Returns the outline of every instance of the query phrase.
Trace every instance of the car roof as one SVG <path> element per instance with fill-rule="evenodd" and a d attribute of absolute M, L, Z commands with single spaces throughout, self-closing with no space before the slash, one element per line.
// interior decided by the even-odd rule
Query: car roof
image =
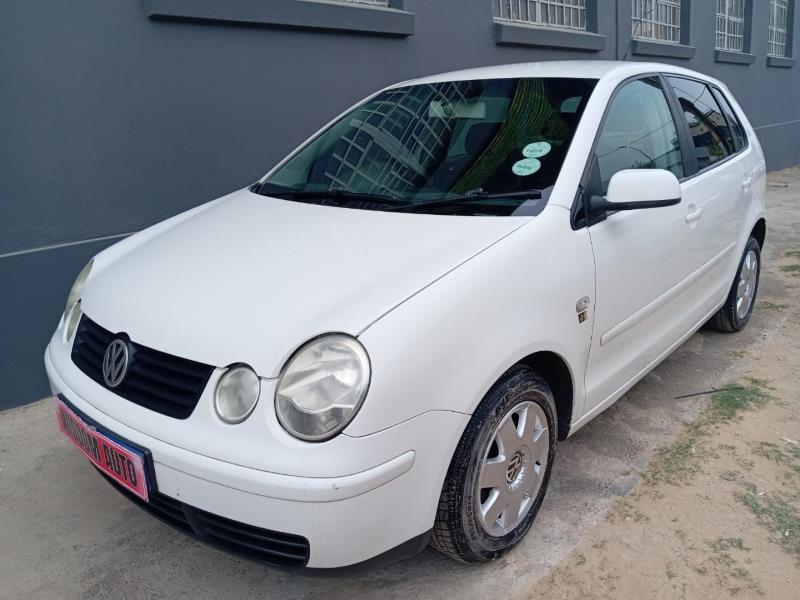
<path fill-rule="evenodd" d="M 597 60 L 585 60 L 581 61 L 549 61 L 522 63 L 472 68 L 433 75 L 402 82 L 391 87 L 419 84 L 484 79 L 531 77 L 564 77 L 598 79 L 620 80 L 639 74 L 658 72 L 688 75 L 714 83 L 719 83 L 715 79 L 691 70 L 662 63 Z"/>

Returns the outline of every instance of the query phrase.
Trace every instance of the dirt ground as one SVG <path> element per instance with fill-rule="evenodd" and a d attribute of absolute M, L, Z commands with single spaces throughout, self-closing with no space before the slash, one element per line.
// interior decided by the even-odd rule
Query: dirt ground
<path fill-rule="evenodd" d="M 471 567 L 445 559 L 431 549 L 409 560 L 354 576 L 315 578 L 277 571 L 223 554 L 168 528 L 122 498 L 57 431 L 52 403 L 46 400 L 0 413 L 0 599 L 192 598 L 373 599 L 570 598 L 765 598 L 800 600 L 800 428 L 797 385 L 800 373 L 800 167 L 769 174 L 767 239 L 759 298 L 749 327 L 734 336 L 702 329 L 603 414 L 559 446 L 548 493 L 533 528 L 519 546 L 499 560 Z M 697 393 L 722 388 L 727 390 L 715 395 Z"/>
<path fill-rule="evenodd" d="M 626 497 L 616 500 L 603 523 L 592 529 L 551 573 L 537 582 L 530 598 L 598 599 L 641 598 L 759 598 L 799 600 L 800 594 L 800 374 L 800 245 L 796 227 L 799 204 L 771 207 L 771 222 L 780 229 L 789 225 L 793 232 L 778 248 L 767 246 L 764 281 L 755 310 L 772 313 L 778 326 L 743 350 L 731 350 L 737 359 L 732 381 L 720 381 L 701 415 L 672 444 L 659 448 L 637 485 Z M 789 172 L 776 173 L 769 179 L 772 190 L 800 190 Z"/>

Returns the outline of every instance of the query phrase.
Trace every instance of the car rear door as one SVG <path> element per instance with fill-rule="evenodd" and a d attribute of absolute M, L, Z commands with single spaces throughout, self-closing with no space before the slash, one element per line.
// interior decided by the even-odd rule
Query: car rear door
<path fill-rule="evenodd" d="M 690 227 L 696 228 L 699 235 L 693 236 L 691 250 L 702 262 L 705 295 L 700 306 L 710 312 L 723 301 L 731 286 L 733 273 L 739 258 L 737 246 L 749 204 L 752 182 L 749 166 L 752 149 L 746 147 L 741 127 L 732 110 L 718 90 L 700 80 L 670 75 L 666 78 L 682 112 L 681 126 L 687 128 L 694 160 L 693 173 L 682 185 L 684 200 L 691 209 L 687 216 Z"/>

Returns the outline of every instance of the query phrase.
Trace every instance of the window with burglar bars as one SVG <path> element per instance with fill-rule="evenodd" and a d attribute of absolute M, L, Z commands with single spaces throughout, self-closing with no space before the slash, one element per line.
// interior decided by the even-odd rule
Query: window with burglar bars
<path fill-rule="evenodd" d="M 632 37 L 640 39 L 679 44 L 681 41 L 681 0 L 632 0 Z"/>
<path fill-rule="evenodd" d="M 744 52 L 745 16 L 745 0 L 717 0 L 717 12 L 716 19 L 717 23 L 716 38 L 716 49 L 736 52 Z"/>
<path fill-rule="evenodd" d="M 769 56 L 785 57 L 787 54 L 787 39 L 789 8 L 789 0 L 769 0 L 769 29 L 768 52 Z"/>
<path fill-rule="evenodd" d="M 587 30 L 586 5 L 586 0 L 492 0 L 494 18 L 498 20 L 520 22 L 534 25 L 568 29 Z"/>

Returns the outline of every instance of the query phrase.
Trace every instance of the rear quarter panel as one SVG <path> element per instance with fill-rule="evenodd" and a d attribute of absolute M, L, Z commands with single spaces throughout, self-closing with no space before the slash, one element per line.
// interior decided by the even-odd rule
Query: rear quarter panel
<path fill-rule="evenodd" d="M 739 118 L 745 131 L 749 145 L 744 165 L 746 171 L 752 178 L 749 195 L 747 209 L 741 220 L 737 245 L 737 249 L 728 266 L 729 280 L 732 282 L 751 232 L 759 219 L 765 218 L 766 170 L 765 157 L 756 132 L 744 111 L 728 88 L 723 83 L 717 81 L 713 82 L 720 88 L 731 103 Z"/>

